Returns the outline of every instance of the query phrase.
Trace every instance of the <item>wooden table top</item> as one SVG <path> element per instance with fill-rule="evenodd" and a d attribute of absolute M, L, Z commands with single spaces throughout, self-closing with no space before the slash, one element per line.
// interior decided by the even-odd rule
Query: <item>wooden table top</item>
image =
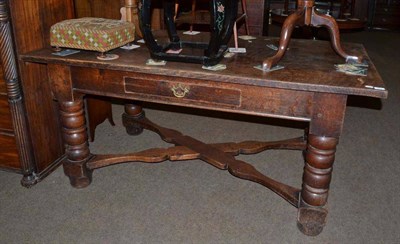
<path fill-rule="evenodd" d="M 273 55 L 275 51 L 267 47 L 267 43 L 277 46 L 279 39 L 261 36 L 251 42 L 239 40 L 239 46 L 248 49 L 246 54 L 237 54 L 231 58 L 225 58 L 220 62 L 227 65 L 227 69 L 219 71 L 211 71 L 202 69 L 202 65 L 178 62 L 169 62 L 164 66 L 150 66 L 145 64 L 150 57 L 148 49 L 142 43 L 140 48 L 128 51 L 121 49 L 113 49 L 110 53 L 118 54 L 121 58 L 111 61 L 103 61 L 96 59 L 96 52 L 84 51 L 65 57 L 51 55 L 54 51 L 50 48 L 38 50 L 22 55 L 21 59 L 27 62 L 48 63 L 55 63 L 73 66 L 87 67 L 135 72 L 209 80 L 240 84 L 308 91 L 334 93 L 350 95 L 357 95 L 381 98 L 386 98 L 388 93 L 380 76 L 361 44 L 347 43 L 342 43 L 344 50 L 351 55 L 362 56 L 369 64 L 367 76 L 348 75 L 335 70 L 334 64 L 346 62 L 334 52 L 329 42 L 325 41 L 292 39 L 287 52 L 279 64 L 285 68 L 267 73 L 254 68 L 254 66 L 261 65 L 264 59 Z M 180 39 L 189 40 L 198 40 L 200 37 L 184 35 Z M 203 41 L 208 41 L 207 35 Z M 183 50 L 189 53 L 193 50 Z"/>

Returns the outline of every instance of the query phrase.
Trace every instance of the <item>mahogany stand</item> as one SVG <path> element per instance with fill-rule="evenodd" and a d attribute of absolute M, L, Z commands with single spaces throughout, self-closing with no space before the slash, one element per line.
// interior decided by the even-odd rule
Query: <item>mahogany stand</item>
<path fill-rule="evenodd" d="M 340 39 L 339 28 L 334 18 L 328 15 L 324 15 L 319 13 L 315 10 L 315 0 L 298 0 L 298 7 L 296 11 L 292 14 L 287 17 L 283 24 L 280 36 L 279 47 L 277 53 L 273 56 L 268 58 L 263 61 L 263 70 L 269 71 L 273 67 L 281 60 L 285 53 L 287 49 L 293 30 L 296 25 L 303 26 L 323 26 L 327 27 L 330 33 L 331 40 L 332 46 L 336 53 L 342 57 L 346 59 L 346 62 L 354 63 L 361 63 L 362 61 L 361 57 L 353 56 L 346 54 L 343 50 L 340 44 Z"/>

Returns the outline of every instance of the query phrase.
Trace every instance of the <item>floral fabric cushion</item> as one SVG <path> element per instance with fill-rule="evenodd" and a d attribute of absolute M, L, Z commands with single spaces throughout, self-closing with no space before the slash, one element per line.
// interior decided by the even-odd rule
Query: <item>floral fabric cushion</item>
<path fill-rule="evenodd" d="M 134 24 L 126 21 L 107 19 L 100 18 L 84 17 L 86 18 L 73 19 L 62 21 L 52 26 L 50 30 L 50 38 L 51 46 L 58 47 L 62 47 L 105 52 L 124 45 L 134 40 L 135 34 L 135 28 Z"/>

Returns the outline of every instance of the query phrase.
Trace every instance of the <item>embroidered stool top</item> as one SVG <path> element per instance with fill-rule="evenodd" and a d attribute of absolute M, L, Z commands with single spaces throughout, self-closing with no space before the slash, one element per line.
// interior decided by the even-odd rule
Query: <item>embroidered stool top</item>
<path fill-rule="evenodd" d="M 103 52 L 122 46 L 134 40 L 135 36 L 135 28 L 134 24 L 126 21 L 117 20 L 100 18 L 86 17 L 85 18 L 71 19 L 57 23 L 50 28 L 50 38 L 51 46 L 88 50 Z"/>

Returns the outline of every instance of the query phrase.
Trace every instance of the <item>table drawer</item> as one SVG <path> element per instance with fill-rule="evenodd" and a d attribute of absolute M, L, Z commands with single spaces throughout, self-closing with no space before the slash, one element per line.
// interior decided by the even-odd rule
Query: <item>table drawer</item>
<path fill-rule="evenodd" d="M 233 107 L 239 107 L 241 104 L 241 91 L 238 89 L 223 87 L 224 86 L 217 87 L 205 84 L 201 84 L 194 81 L 192 82 L 186 82 L 183 80 L 177 79 L 173 81 L 167 80 L 169 77 L 161 77 L 156 79 L 135 77 L 124 77 L 125 91 L 127 93 L 154 96 L 164 99 L 173 100 L 177 99 L 181 100 L 185 100 L 190 103 L 211 104 Z"/>
<path fill-rule="evenodd" d="M 15 137 L 11 135 L 8 135 L 0 134 L 0 168 L 2 168 L 14 170 L 20 169 L 20 164 L 19 160 L 17 147 L 16 144 Z"/>
<path fill-rule="evenodd" d="M 7 96 L 3 95 L 0 95 L 0 129 L 13 130 L 13 128 L 11 116 L 9 107 L 8 100 Z"/>
<path fill-rule="evenodd" d="M 111 70 L 97 70 L 92 68 L 76 67 L 71 68 L 71 77 L 73 77 L 73 85 L 76 90 L 85 94 L 90 94 L 157 103 L 207 109 L 230 112 L 284 118 L 288 118 L 305 121 L 308 121 L 312 113 L 313 92 L 290 90 L 277 88 L 238 84 L 234 83 L 206 80 L 202 80 L 197 78 L 161 75 Z"/>

